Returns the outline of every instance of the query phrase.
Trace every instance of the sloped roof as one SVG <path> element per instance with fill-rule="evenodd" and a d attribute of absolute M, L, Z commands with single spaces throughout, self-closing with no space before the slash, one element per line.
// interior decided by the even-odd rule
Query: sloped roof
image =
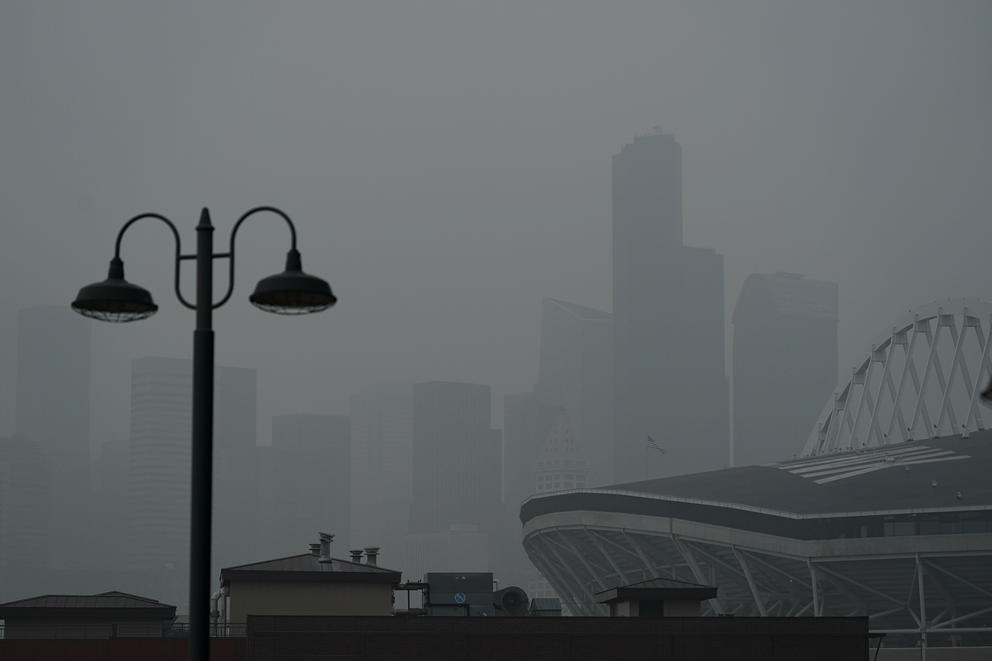
<path fill-rule="evenodd" d="M 401 572 L 373 565 L 334 558 L 329 562 L 320 562 L 319 557 L 309 553 L 291 556 L 221 569 L 221 584 L 226 585 L 230 580 L 257 581 L 300 581 L 389 583 L 399 584 Z"/>
<path fill-rule="evenodd" d="M 609 319 L 612 315 L 607 312 L 591 308 L 574 303 L 548 297 L 544 300 L 560 307 L 574 316 L 585 319 Z"/>
<path fill-rule="evenodd" d="M 0 604 L 0 617 L 13 617 L 27 615 L 35 616 L 76 615 L 84 616 L 101 615 L 121 615 L 139 617 L 153 617 L 172 618 L 175 614 L 176 606 L 164 604 L 156 600 L 117 591 L 110 591 L 93 595 L 44 595 Z"/>
<path fill-rule="evenodd" d="M 658 577 L 635 583 L 621 586 L 595 593 L 595 600 L 600 603 L 623 600 L 669 599 L 673 598 L 707 600 L 717 596 L 717 587 L 709 586 L 662 577 Z"/>

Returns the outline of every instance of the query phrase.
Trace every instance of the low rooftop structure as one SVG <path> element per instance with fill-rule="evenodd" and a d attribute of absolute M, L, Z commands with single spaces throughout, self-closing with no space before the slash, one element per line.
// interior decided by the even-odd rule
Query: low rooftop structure
<path fill-rule="evenodd" d="M 609 605 L 611 617 L 691 617 L 700 615 L 700 602 L 717 597 L 717 588 L 668 578 L 659 577 L 598 592 L 595 596 L 597 602 Z"/>
<path fill-rule="evenodd" d="M 161 637 L 175 619 L 176 607 L 151 599 L 116 591 L 111 591 L 92 595 L 45 595 L 0 604 L 0 617 L 5 623 L 4 637 L 8 639 L 21 639 L 145 637 Z"/>
<path fill-rule="evenodd" d="M 365 548 L 367 563 L 330 557 L 331 535 L 321 534 L 321 544 L 313 544 L 309 553 L 221 569 L 221 587 L 230 598 L 229 619 L 230 623 L 245 623 L 249 615 L 351 615 L 392 616 L 392 589 L 400 583 L 401 573 L 377 565 L 378 548 Z"/>

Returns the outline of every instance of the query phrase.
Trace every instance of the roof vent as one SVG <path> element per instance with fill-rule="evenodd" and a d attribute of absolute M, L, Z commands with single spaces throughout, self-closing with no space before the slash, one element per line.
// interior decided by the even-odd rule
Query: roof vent
<path fill-rule="evenodd" d="M 351 561 L 355 563 L 361 563 L 363 553 L 362 549 L 352 549 L 350 551 Z"/>
<path fill-rule="evenodd" d="M 380 549 L 379 547 L 365 547 L 364 551 L 365 551 L 368 566 L 377 566 L 377 559 Z"/>
<path fill-rule="evenodd" d="M 331 563 L 330 550 L 330 545 L 333 540 L 334 535 L 329 533 L 321 532 L 319 534 L 320 541 L 319 546 L 319 561 L 322 563 Z"/>
<path fill-rule="evenodd" d="M 319 556 L 320 552 L 321 544 L 319 543 L 309 543 L 310 554 L 313 556 Z"/>

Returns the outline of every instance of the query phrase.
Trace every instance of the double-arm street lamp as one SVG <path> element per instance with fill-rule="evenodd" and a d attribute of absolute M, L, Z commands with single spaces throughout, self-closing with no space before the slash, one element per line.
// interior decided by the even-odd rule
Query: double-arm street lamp
<path fill-rule="evenodd" d="M 213 440 L 214 336 L 212 328 L 212 311 L 230 300 L 235 280 L 235 241 L 239 228 L 246 219 L 260 212 L 269 212 L 284 219 L 291 233 L 291 247 L 287 255 L 285 271 L 260 280 L 249 300 L 263 310 L 279 314 L 303 314 L 323 311 L 337 302 L 326 280 L 302 272 L 294 224 L 285 213 L 277 208 L 264 206 L 252 209 L 242 215 L 232 227 L 228 252 L 213 253 L 213 231 L 208 210 L 204 207 L 197 227 L 197 248 L 195 254 L 182 254 L 179 231 L 170 220 L 160 214 L 144 213 L 129 219 L 118 233 L 107 279 L 82 287 L 71 307 L 84 316 L 111 322 L 128 322 L 148 318 L 158 310 L 149 291 L 124 279 L 121 244 L 124 233 L 135 222 L 147 218 L 159 219 L 169 227 L 175 239 L 174 284 L 175 293 L 182 305 L 196 311 L 193 354 L 192 439 L 192 476 L 189 597 L 190 611 L 189 658 L 195 661 L 206 661 L 209 657 L 209 614 Z M 196 301 L 192 304 L 183 296 L 180 285 L 180 266 L 183 261 L 196 259 Z M 228 259 L 229 279 L 226 294 L 217 302 L 213 302 L 213 261 Z"/>

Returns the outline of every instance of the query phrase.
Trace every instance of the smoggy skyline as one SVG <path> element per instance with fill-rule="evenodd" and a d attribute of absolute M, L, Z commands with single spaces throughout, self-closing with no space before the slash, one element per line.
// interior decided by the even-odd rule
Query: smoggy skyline
<path fill-rule="evenodd" d="M 839 367 L 843 374 L 900 313 L 935 298 L 987 295 L 992 130 L 987 125 L 992 93 L 987 67 L 992 51 L 985 34 L 992 8 L 983 3 L 619 3 L 422 3 L 220 3 L 137 7 L 127 3 L 10 2 L 0 9 L 0 79 L 6 89 L 2 141 L 3 240 L 0 244 L 0 359 L 0 435 L 12 433 L 18 309 L 37 304 L 68 304 L 80 286 L 104 277 L 117 229 L 128 217 L 147 210 L 163 213 L 178 223 L 189 251 L 200 207 L 210 207 L 222 246 L 237 215 L 260 203 L 283 207 L 298 224 L 304 269 L 328 279 L 342 302 L 326 314 L 290 321 L 262 314 L 246 302 L 256 279 L 281 269 L 289 238 L 276 219 L 255 218 L 240 234 L 236 297 L 216 316 L 218 364 L 258 369 L 258 441 L 268 443 L 271 416 L 296 412 L 347 413 L 349 396 L 378 381 L 460 380 L 492 385 L 496 427 L 503 394 L 529 390 L 537 380 L 540 304 L 544 295 L 611 311 L 610 159 L 626 142 L 658 125 L 682 144 L 685 242 L 724 254 L 727 319 L 747 274 L 790 270 L 840 285 Z M 127 438 L 130 359 L 148 355 L 189 358 L 193 319 L 171 294 L 171 238 L 149 222 L 128 234 L 123 253 L 128 278 L 150 289 L 162 310 L 140 325 L 93 327 L 91 441 Z"/>

